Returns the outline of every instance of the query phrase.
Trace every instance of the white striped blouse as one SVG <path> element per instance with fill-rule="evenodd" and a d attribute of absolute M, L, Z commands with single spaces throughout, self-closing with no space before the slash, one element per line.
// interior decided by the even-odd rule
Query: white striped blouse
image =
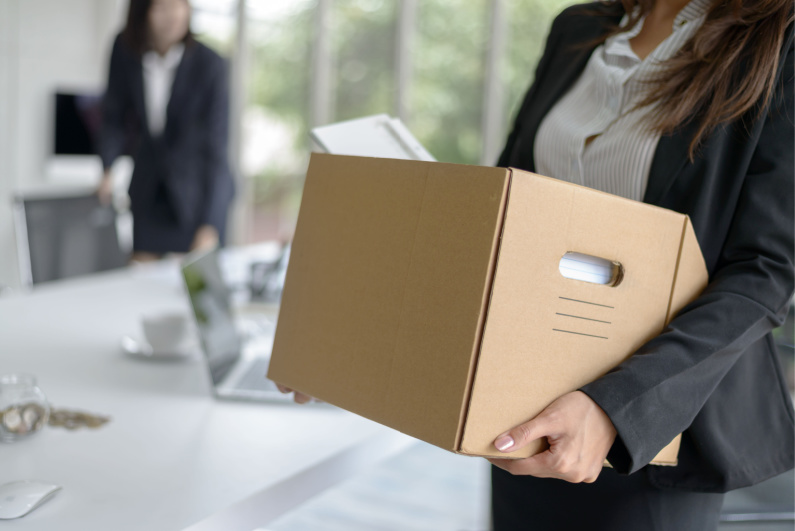
<path fill-rule="evenodd" d="M 594 50 L 584 71 L 576 83 L 553 107 L 542 121 L 533 147 L 537 173 L 578 184 L 639 201 L 643 198 L 652 161 L 660 136 L 648 126 L 648 108 L 632 109 L 643 96 L 646 85 L 643 80 L 658 70 L 661 62 L 673 56 L 694 33 L 703 22 L 710 0 L 691 0 L 675 18 L 672 34 L 641 61 L 632 49 L 629 40 L 639 32 L 644 21 L 639 22 L 633 30 L 613 36 Z M 626 25 L 626 15 L 620 25 Z"/>

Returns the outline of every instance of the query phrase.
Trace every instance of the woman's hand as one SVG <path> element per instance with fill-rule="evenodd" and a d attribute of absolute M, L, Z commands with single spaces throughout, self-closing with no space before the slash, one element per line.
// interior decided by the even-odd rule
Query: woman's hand
<path fill-rule="evenodd" d="M 107 206 L 111 204 L 113 199 L 113 184 L 110 171 L 105 171 L 96 190 L 96 194 L 98 197 L 101 204 Z"/>
<path fill-rule="evenodd" d="M 294 391 L 294 401 L 299 404 L 304 404 L 310 402 L 313 398 L 313 397 L 297 391 L 291 389 L 280 384 L 276 384 L 278 388 L 281 392 L 286 394 Z"/>
<path fill-rule="evenodd" d="M 218 231 L 212 225 L 202 225 L 196 232 L 190 248 L 191 251 L 212 249 L 219 244 L 219 238 Z"/>
<path fill-rule="evenodd" d="M 593 483 L 600 473 L 605 459 L 616 437 L 616 430 L 606 413 L 587 395 L 579 390 L 562 396 L 531 420 L 498 437 L 493 444 L 497 449 L 506 453 L 520 449 L 535 440 L 545 436 L 550 446 L 547 450 L 531 457 L 517 460 L 499 459 L 488 459 L 491 463 L 515 475 L 530 475 L 538 477 L 562 479 L 574 483 Z"/>

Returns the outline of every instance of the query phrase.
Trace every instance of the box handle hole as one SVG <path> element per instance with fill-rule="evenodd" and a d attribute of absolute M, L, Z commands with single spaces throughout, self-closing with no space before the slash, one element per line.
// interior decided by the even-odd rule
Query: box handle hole
<path fill-rule="evenodd" d="M 559 270 L 562 276 L 569 279 L 577 280 L 614 287 L 619 285 L 624 276 L 624 268 L 620 263 L 602 258 L 575 252 L 567 252 L 561 259 L 559 263 Z"/>

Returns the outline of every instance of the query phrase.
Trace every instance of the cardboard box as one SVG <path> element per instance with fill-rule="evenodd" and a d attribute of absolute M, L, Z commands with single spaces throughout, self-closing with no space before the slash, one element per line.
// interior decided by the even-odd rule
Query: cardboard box
<path fill-rule="evenodd" d="M 542 450 L 542 441 L 511 454 L 502 454 L 491 445 L 496 436 L 536 415 L 555 399 L 603 375 L 657 334 L 680 308 L 698 295 L 707 283 L 706 269 L 690 221 L 685 215 L 518 170 L 423 162 L 313 154 L 311 159 L 292 248 L 268 377 L 273 380 L 453 452 L 481 456 L 524 457 Z M 562 256 L 573 251 L 618 262 L 623 275 L 617 285 L 601 285 L 562 277 L 558 267 Z M 659 464 L 676 464 L 678 437 L 654 461 Z"/>

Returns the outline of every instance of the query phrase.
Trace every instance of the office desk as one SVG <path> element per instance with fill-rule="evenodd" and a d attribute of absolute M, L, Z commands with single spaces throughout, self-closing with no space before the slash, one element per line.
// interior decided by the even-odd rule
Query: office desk
<path fill-rule="evenodd" d="M 112 421 L 97 430 L 83 429 L 75 431 L 49 427 L 29 439 L 10 444 L 0 444 L 0 483 L 33 478 L 64 486 L 54 499 L 20 520 L 0 521 L 0 530 L 114 531 L 137 530 L 249 531 L 265 524 L 330 486 L 410 446 L 415 440 L 359 417 L 326 405 L 305 406 L 218 401 L 212 398 L 207 374 L 200 359 L 174 363 L 139 360 L 123 355 L 119 342 L 123 334 L 137 333 L 141 313 L 176 307 L 188 311 L 175 262 L 135 268 L 41 286 L 32 292 L 0 298 L 0 373 L 32 373 L 53 406 L 111 415 Z"/>

